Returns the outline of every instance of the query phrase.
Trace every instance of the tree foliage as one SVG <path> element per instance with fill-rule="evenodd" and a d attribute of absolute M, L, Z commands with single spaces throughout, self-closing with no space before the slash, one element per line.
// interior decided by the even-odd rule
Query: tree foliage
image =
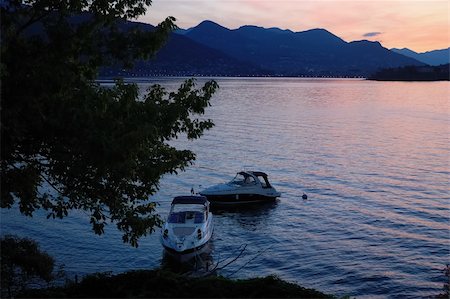
<path fill-rule="evenodd" d="M 211 120 L 199 120 L 218 85 L 213 81 L 207 82 L 202 88 L 197 88 L 193 79 L 185 81 L 176 92 L 168 92 L 158 85 L 153 86 L 141 97 L 137 86 L 118 79 L 112 88 L 101 86 L 95 81 L 101 66 L 122 64 L 124 68 L 129 67 L 138 59 L 148 59 L 162 46 L 175 26 L 173 17 L 169 17 L 151 31 L 145 30 L 126 21 L 144 14 L 151 0 L 83 1 L 55 1 L 51 0 L 17 1 L 9 0 L 1 6 L 1 177 L 1 208 L 10 208 L 17 202 L 22 213 L 29 216 L 39 209 L 47 210 L 49 218 L 64 218 L 73 209 L 88 211 L 95 234 L 103 234 L 106 223 L 113 222 L 123 233 L 123 240 L 137 247 L 137 240 L 161 225 L 161 219 L 155 212 L 155 203 L 148 198 L 158 190 L 158 182 L 163 174 L 174 173 L 187 167 L 196 157 L 191 151 L 177 149 L 169 145 L 169 141 L 183 134 L 195 140 L 214 125 Z"/>
<path fill-rule="evenodd" d="M 11 297 L 19 291 L 24 289 L 31 283 L 36 283 L 43 281 L 48 283 L 54 278 L 53 271 L 55 262 L 52 257 L 46 253 L 41 251 L 37 243 L 32 240 L 8 235 L 0 239 L 1 249 L 1 283 L 2 297 L 7 296 Z"/>

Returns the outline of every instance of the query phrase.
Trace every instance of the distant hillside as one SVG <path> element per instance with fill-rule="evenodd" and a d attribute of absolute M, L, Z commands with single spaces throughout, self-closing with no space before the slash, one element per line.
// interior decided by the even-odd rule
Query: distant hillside
<path fill-rule="evenodd" d="M 168 41 L 153 58 L 143 61 L 137 61 L 132 69 L 126 69 L 121 65 L 105 66 L 100 71 L 100 78 L 122 76 L 126 77 L 173 76 L 299 76 L 312 77 L 316 76 L 335 77 L 365 77 L 381 69 L 408 66 L 424 66 L 424 63 L 385 48 L 378 42 L 362 41 L 347 42 L 325 29 L 314 29 L 298 32 L 276 28 L 264 28 L 256 26 L 248 25 L 232 30 L 210 21 L 203 21 L 198 25 L 187 30 L 181 29 L 177 30 L 171 34 Z M 118 29 L 127 32 L 137 28 L 144 31 L 152 31 L 156 28 L 149 24 L 122 20 L 118 20 Z M 70 17 L 69 22 L 74 26 L 93 17 L 89 12 Z M 44 34 L 42 23 L 36 22 L 28 31 L 33 34 Z M 426 55 L 443 55 L 438 51 L 432 51 Z"/>
<path fill-rule="evenodd" d="M 271 75 L 271 71 L 266 71 L 249 63 L 240 61 L 225 54 L 219 51 L 200 44 L 180 34 L 172 33 L 168 41 L 156 55 L 155 57 L 146 61 L 138 61 L 132 70 L 125 70 L 118 66 L 103 68 L 100 73 L 101 77 L 128 76 L 146 77 L 151 76 L 248 76 L 264 76 Z M 142 30 L 154 31 L 154 27 L 148 24 L 132 22 L 128 22 L 122 26 L 122 29 L 127 30 L 134 26 L 138 26 Z"/>
<path fill-rule="evenodd" d="M 240 61 L 217 50 L 198 43 L 180 34 L 172 33 L 167 42 L 153 58 L 145 61 L 137 61 L 132 69 L 126 69 L 121 65 L 115 65 L 102 67 L 99 71 L 99 78 L 105 78 L 121 76 L 126 77 L 172 76 L 265 76 L 272 75 L 272 71 L 264 70 L 248 62 Z M 137 29 L 144 31 L 152 31 L 156 28 L 149 24 L 122 20 L 118 20 L 118 29 L 124 32 L 128 32 Z M 74 26 L 89 20 L 94 17 L 88 13 L 71 16 L 68 21 Z M 36 21 L 28 30 L 28 34 L 39 35 L 45 35 L 42 23 Z"/>
<path fill-rule="evenodd" d="M 273 71 L 276 75 L 295 76 L 365 76 L 381 68 L 394 67 L 409 65 L 424 65 L 416 60 L 390 51 L 377 42 L 363 41 L 357 41 L 348 43 L 324 29 L 316 29 L 300 32 L 295 32 L 273 28 L 268 29 L 255 26 L 245 26 L 232 30 L 210 21 L 204 21 L 197 26 L 182 32 L 186 36 L 197 42 L 220 51 L 236 59 L 251 63 L 261 68 Z"/>
<path fill-rule="evenodd" d="M 450 76 L 449 72 L 450 68 L 450 64 L 435 66 L 409 66 L 397 68 L 384 69 L 379 71 L 372 75 L 368 78 L 369 80 L 386 81 L 450 81 Z"/>
<path fill-rule="evenodd" d="M 394 48 L 390 50 L 405 56 L 410 57 L 427 64 L 434 66 L 450 63 L 450 48 L 438 50 L 429 51 L 421 53 L 417 53 L 407 48 L 400 49 Z"/>
<path fill-rule="evenodd" d="M 379 42 L 361 41 L 347 42 L 324 29 L 316 29 L 300 32 L 296 32 L 274 28 L 265 28 L 248 25 L 232 30 L 210 21 L 204 21 L 197 26 L 186 30 L 180 29 L 171 34 L 169 41 L 158 53 L 154 58 L 147 61 L 139 61 L 132 70 L 124 70 L 120 67 L 110 67 L 102 69 L 101 77 L 127 76 L 268 76 L 367 76 L 383 68 L 392 68 L 410 65 L 420 66 L 424 63 L 386 49 Z M 124 31 L 136 26 L 144 30 L 155 30 L 151 25 L 133 22 L 127 22 L 123 25 Z"/>

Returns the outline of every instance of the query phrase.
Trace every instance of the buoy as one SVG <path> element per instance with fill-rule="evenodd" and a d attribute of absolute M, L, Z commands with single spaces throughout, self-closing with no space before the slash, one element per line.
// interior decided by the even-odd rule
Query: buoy
<path fill-rule="evenodd" d="M 304 193 L 303 192 L 302 199 L 306 200 L 308 198 L 306 194 Z"/>

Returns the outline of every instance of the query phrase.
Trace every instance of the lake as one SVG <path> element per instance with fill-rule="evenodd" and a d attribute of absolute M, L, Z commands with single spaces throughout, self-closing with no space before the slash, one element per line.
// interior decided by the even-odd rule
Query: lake
<path fill-rule="evenodd" d="M 450 260 L 450 84 L 446 82 L 376 82 L 352 79 L 242 78 L 217 78 L 220 87 L 204 117 L 214 119 L 216 126 L 198 140 L 191 141 L 181 138 L 171 143 L 177 147 L 193 150 L 197 156 L 195 164 L 179 175 L 165 176 L 161 182 L 160 191 L 152 199 L 160 203 L 158 210 L 165 218 L 173 197 L 229 180 L 241 169 L 265 171 L 272 184 L 282 195 L 275 203 L 249 209 L 215 210 L 215 229 L 209 258 L 223 265 L 237 255 L 242 246 L 247 246 L 241 257 L 218 273 L 235 279 L 273 274 L 303 286 L 338 295 L 365 297 L 415 298 L 436 295 L 441 291 L 444 281 L 443 269 Z M 121 234 L 111 225 L 101 237 L 90 232 L 89 219 L 83 212 L 76 212 L 64 220 L 46 220 L 42 213 L 29 218 L 20 215 L 16 209 L 1 211 L 1 235 L 10 233 L 33 238 L 60 263 L 64 264 L 68 275 L 81 275 L 98 271 L 112 271 L 116 273 L 139 268 L 149 269 L 161 266 L 164 253 L 158 239 L 159 232 L 142 239 L 137 250 L 121 242 Z M 157 82 L 173 91 L 183 80 L 178 78 L 138 81 L 142 89 Z M 300 198 L 304 192 L 308 195 L 307 201 Z"/>

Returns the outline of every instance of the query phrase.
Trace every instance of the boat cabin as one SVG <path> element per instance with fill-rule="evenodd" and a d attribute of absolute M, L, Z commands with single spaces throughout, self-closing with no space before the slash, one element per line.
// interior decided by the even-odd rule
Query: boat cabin
<path fill-rule="evenodd" d="M 206 197 L 200 196 L 182 196 L 178 197 L 175 197 L 172 203 L 170 213 L 169 212 L 168 222 L 171 223 L 185 224 L 192 223 L 196 224 L 205 222 L 208 218 L 209 210 L 209 202 Z"/>
<path fill-rule="evenodd" d="M 232 185 L 245 186 L 250 186 L 260 184 L 262 188 L 272 188 L 268 180 L 267 174 L 263 173 L 264 172 L 244 171 L 240 171 L 242 172 L 238 172 L 234 178 L 228 184 Z"/>

